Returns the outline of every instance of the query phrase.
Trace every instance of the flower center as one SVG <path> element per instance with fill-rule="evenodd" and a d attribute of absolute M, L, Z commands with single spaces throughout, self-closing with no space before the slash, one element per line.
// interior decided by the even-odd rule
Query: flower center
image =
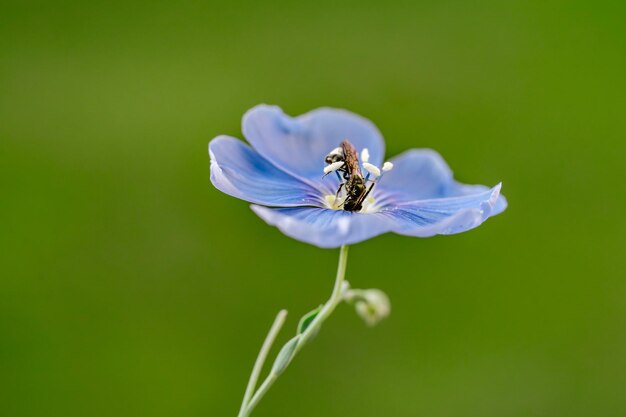
<path fill-rule="evenodd" d="M 344 210 L 343 206 L 346 198 L 346 194 L 342 192 L 338 197 L 334 194 L 328 194 L 324 196 L 324 198 L 327 208 L 334 210 Z M 374 213 L 379 211 L 380 207 L 376 205 L 376 199 L 372 196 L 368 196 L 362 203 L 362 207 L 359 213 Z"/>
<path fill-rule="evenodd" d="M 341 182 L 335 195 L 330 194 L 325 196 L 327 207 L 331 209 L 365 213 L 377 212 L 374 198 L 370 194 L 372 190 L 381 177 L 383 173 L 392 169 L 394 164 L 386 161 L 382 169 L 369 162 L 370 155 L 368 149 L 364 148 L 361 152 L 361 163 L 356 149 L 348 140 L 343 140 L 338 148 L 332 150 L 325 158 L 326 166 L 324 170 L 324 178 L 333 172 Z M 361 168 L 366 172 L 364 177 Z"/>

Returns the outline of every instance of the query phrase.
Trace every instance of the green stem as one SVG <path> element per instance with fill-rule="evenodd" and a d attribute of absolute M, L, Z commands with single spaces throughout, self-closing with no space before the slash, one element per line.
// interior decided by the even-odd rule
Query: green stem
<path fill-rule="evenodd" d="M 342 246 L 340 250 L 340 257 L 334 286 L 332 294 L 319 313 L 303 333 L 299 342 L 295 350 L 294 355 L 301 349 L 312 336 L 316 334 L 317 330 L 326 319 L 330 316 L 337 306 L 342 300 L 342 294 L 343 284 L 345 280 L 345 274 L 347 265 L 348 251 L 348 246 Z"/>
<path fill-rule="evenodd" d="M 287 310 L 281 310 L 276 317 L 270 330 L 266 337 L 256 360 L 245 392 L 240 411 L 239 416 L 243 416 L 244 411 L 254 392 L 259 376 L 271 347 L 283 324 L 287 315 Z"/>
<path fill-rule="evenodd" d="M 342 300 L 342 292 L 347 263 L 348 250 L 348 246 L 342 246 L 340 250 L 340 255 L 336 278 L 333 290 L 331 296 L 311 323 L 301 335 L 292 357 L 295 356 L 306 343 L 317 331 L 323 322 L 330 316 L 337 306 Z M 252 411 L 271 387 L 279 376 L 270 372 L 270 373 L 246 405 L 247 391 L 238 417 L 248 417 Z M 252 375 L 248 387 L 253 386 L 252 391 L 256 383 L 256 378 L 252 383 Z M 262 361 L 260 366 L 262 368 Z"/>

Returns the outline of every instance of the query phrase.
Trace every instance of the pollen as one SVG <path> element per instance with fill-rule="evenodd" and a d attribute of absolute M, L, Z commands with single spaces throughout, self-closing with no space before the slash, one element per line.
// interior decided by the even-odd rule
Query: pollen
<path fill-rule="evenodd" d="M 369 214 L 375 213 L 379 211 L 380 211 L 380 206 L 376 204 L 376 200 L 374 197 L 370 196 L 368 198 L 364 200 L 360 213 Z"/>
<path fill-rule="evenodd" d="M 336 197 L 338 196 L 331 194 L 327 194 L 324 198 L 326 205 L 329 209 L 336 210 L 342 210 L 342 206 L 345 198 L 340 197 Z"/>
<path fill-rule="evenodd" d="M 389 171 L 394 168 L 392 167 L 394 166 L 393 163 L 389 162 L 385 162 L 382 167 L 382 171 L 387 172 L 385 171 Z"/>

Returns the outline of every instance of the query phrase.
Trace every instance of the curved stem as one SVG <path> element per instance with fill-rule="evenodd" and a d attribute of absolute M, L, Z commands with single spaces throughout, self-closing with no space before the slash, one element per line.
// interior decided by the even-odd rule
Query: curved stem
<path fill-rule="evenodd" d="M 276 317 L 266 337 L 256 360 L 245 392 L 240 411 L 239 416 L 246 415 L 242 414 L 253 394 L 256 387 L 257 381 L 271 347 L 283 324 L 287 315 L 287 310 L 281 310 Z"/>
<path fill-rule="evenodd" d="M 302 334 L 294 351 L 292 357 L 295 356 L 306 343 L 317 331 L 323 322 L 330 316 L 342 299 L 342 291 L 345 278 L 345 273 L 347 264 L 348 246 L 342 246 L 340 250 L 340 257 L 334 287 L 331 295 L 318 314 Z M 270 373 L 247 404 L 245 404 L 245 397 L 238 417 L 248 417 L 252 411 L 271 387 L 278 377 L 275 373 Z"/>
<path fill-rule="evenodd" d="M 299 342 L 295 350 L 294 355 L 297 353 L 316 332 L 319 327 L 332 313 L 336 307 L 342 300 L 342 294 L 343 284 L 345 280 L 345 274 L 347 265 L 348 251 L 348 246 L 342 246 L 340 250 L 340 255 L 336 277 L 333 291 L 328 301 L 324 305 L 319 313 L 308 327 L 303 333 Z"/>

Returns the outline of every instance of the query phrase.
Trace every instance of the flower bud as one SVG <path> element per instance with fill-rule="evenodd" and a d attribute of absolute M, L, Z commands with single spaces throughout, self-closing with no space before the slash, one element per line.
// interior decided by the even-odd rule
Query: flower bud
<path fill-rule="evenodd" d="M 390 303 L 389 299 L 385 293 L 378 289 L 368 289 L 366 290 L 349 290 L 346 295 L 346 301 L 353 302 L 357 314 L 363 319 L 368 326 L 373 326 L 375 325 L 390 314 Z"/>

